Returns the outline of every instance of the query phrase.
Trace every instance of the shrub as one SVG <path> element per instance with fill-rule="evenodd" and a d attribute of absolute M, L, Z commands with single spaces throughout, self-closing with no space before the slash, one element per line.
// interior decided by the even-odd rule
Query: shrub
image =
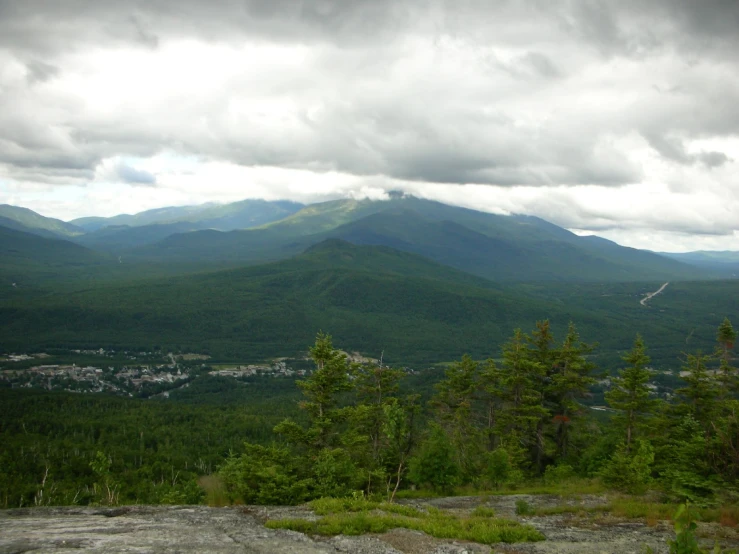
<path fill-rule="evenodd" d="M 529 515 L 533 515 L 535 511 L 533 507 L 526 500 L 520 499 L 515 503 L 516 508 L 515 510 L 517 515 L 521 515 L 524 516 Z"/>
<path fill-rule="evenodd" d="M 437 538 L 460 539 L 486 544 L 501 542 L 507 543 L 544 540 L 543 535 L 531 526 L 508 520 L 495 518 L 484 508 L 469 517 L 460 517 L 445 511 L 430 508 L 426 513 L 406 507 L 385 503 L 375 503 L 366 501 L 356 502 L 352 499 L 322 499 L 311 504 L 332 511 L 315 522 L 302 519 L 270 520 L 266 522 L 266 527 L 274 529 L 290 529 L 310 534 L 327 535 L 356 535 L 368 533 L 382 533 L 394 528 L 403 528 L 421 531 Z M 333 511 L 348 505 L 348 511 Z M 398 513 L 391 513 L 399 508 Z"/>
<path fill-rule="evenodd" d="M 695 534 L 695 530 L 698 526 L 695 522 L 695 516 L 691 511 L 689 503 L 687 502 L 679 507 L 674 517 L 674 527 L 676 534 L 675 540 L 669 541 L 670 549 L 670 554 L 702 554 L 703 552 L 699 547 Z"/>
<path fill-rule="evenodd" d="M 431 429 L 430 435 L 421 446 L 419 453 L 410 461 L 409 476 L 414 483 L 421 485 L 427 485 L 439 492 L 451 492 L 459 482 L 461 470 L 455 459 L 453 447 L 441 428 L 435 425 Z"/>
<path fill-rule="evenodd" d="M 307 499 L 310 481 L 299 479 L 293 462 L 294 456 L 287 449 L 276 446 L 265 447 L 246 443 L 244 454 L 238 457 L 230 456 L 218 472 L 230 502 L 240 500 L 246 503 L 274 505 L 285 504 L 297 504 Z"/>
<path fill-rule="evenodd" d="M 510 458 L 508 451 L 504 447 L 500 447 L 495 450 L 485 454 L 485 464 L 484 475 L 493 487 L 498 488 L 509 483 L 515 482 L 521 479 L 521 473 L 515 467 Z"/>
<path fill-rule="evenodd" d="M 556 484 L 561 483 L 573 477 L 574 475 L 574 470 L 570 465 L 564 464 L 560 464 L 558 465 L 553 465 L 546 468 L 544 475 L 544 482 L 547 484 Z"/>
<path fill-rule="evenodd" d="M 606 484 L 618 490 L 633 493 L 643 493 L 651 479 L 651 467 L 654 461 L 654 451 L 648 441 L 637 440 L 633 451 L 629 452 L 625 444 L 620 445 L 608 464 L 602 469 L 601 476 Z"/>

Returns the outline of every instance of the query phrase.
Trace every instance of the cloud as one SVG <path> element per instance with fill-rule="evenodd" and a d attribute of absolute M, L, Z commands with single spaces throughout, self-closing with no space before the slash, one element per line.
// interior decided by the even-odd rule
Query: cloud
<path fill-rule="evenodd" d="M 46 63 L 40 60 L 31 60 L 26 64 L 28 71 L 27 79 L 30 84 L 47 81 L 57 75 L 59 71 L 59 68 L 51 64 Z"/>
<path fill-rule="evenodd" d="M 146 171 L 135 168 L 123 163 L 116 166 L 116 173 L 122 182 L 136 186 L 151 186 L 156 185 L 156 177 L 152 174 Z"/>
<path fill-rule="evenodd" d="M 160 198 L 152 189 L 174 190 L 184 182 L 168 167 L 149 168 L 163 152 L 194 161 L 193 175 L 207 175 L 215 166 L 270 182 L 251 185 L 266 196 L 274 189 L 301 199 L 356 194 L 396 187 L 445 195 L 449 185 L 455 198 L 481 184 L 507 202 L 526 196 L 526 202 L 509 206 L 549 216 L 562 224 L 585 229 L 636 228 L 644 223 L 696 234 L 711 226 L 689 214 L 697 193 L 708 211 L 735 205 L 736 135 L 739 124 L 739 4 L 732 1 L 655 0 L 651 2 L 575 0 L 556 6 L 540 0 L 493 2 L 481 0 L 229 0 L 218 2 L 153 0 L 133 3 L 83 0 L 19 2 L 0 0 L 0 105 L 13 108 L 0 111 L 0 180 L 20 185 L 36 183 L 94 187 L 106 181 L 138 186 L 135 193 L 152 202 Z M 641 191 L 659 190 L 669 197 L 633 215 Z M 207 200 L 206 181 L 199 187 L 188 184 L 182 201 Z M 302 192 L 293 175 L 321 192 Z M 613 205 L 605 212 L 599 204 L 606 197 Z M 485 209 L 506 209 L 487 199 Z"/>
<path fill-rule="evenodd" d="M 128 160 L 116 157 L 107 159 L 100 163 L 95 171 L 95 180 L 104 183 L 115 183 L 126 184 L 135 187 L 153 187 L 157 185 L 157 178 L 154 173 L 136 165 Z"/>

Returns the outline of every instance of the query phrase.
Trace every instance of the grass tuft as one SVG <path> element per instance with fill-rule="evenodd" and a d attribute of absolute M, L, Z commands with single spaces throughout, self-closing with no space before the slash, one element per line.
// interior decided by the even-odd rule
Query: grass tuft
<path fill-rule="evenodd" d="M 220 478 L 215 475 L 206 475 L 208 476 L 203 476 L 198 479 L 198 485 L 205 491 L 206 495 L 205 501 L 208 506 L 213 507 L 221 507 L 229 505 L 230 503 L 227 495 L 225 486 Z"/>
<path fill-rule="evenodd" d="M 516 514 L 524 516 L 529 515 L 535 515 L 536 511 L 526 500 L 520 499 L 515 502 L 515 510 Z"/>
<path fill-rule="evenodd" d="M 472 516 L 481 517 L 487 517 L 491 518 L 495 517 L 495 509 L 483 506 L 478 506 L 472 511 Z"/>

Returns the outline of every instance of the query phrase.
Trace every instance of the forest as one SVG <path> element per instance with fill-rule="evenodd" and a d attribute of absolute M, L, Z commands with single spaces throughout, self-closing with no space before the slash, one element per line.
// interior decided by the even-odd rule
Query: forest
<path fill-rule="evenodd" d="M 516 329 L 500 351 L 481 361 L 466 355 L 449 365 L 433 386 L 381 362 L 361 365 L 350 362 L 327 334 L 319 333 L 309 352 L 316 368 L 303 380 L 256 378 L 239 384 L 217 377 L 203 379 L 200 392 L 184 390 L 180 399 L 148 400 L 0 388 L 0 421 L 3 444 L 0 454 L 0 506 L 220 503 L 294 504 L 325 497 L 361 496 L 392 501 L 403 494 L 452 494 L 456 491 L 501 491 L 571 482 L 635 494 L 655 489 L 666 499 L 706 505 L 736 501 L 739 470 L 739 386 L 734 349 L 737 334 L 728 318 L 717 327 L 714 351 L 685 353 L 682 358 L 681 384 L 663 399 L 654 395 L 648 346 L 638 334 L 615 375 L 608 377 L 593 363 L 596 346 L 582 340 L 574 324 L 569 325 L 562 341 L 555 341 L 549 320 L 539 321 L 529 334 Z M 596 381 L 606 379 L 605 407 L 586 406 Z"/>

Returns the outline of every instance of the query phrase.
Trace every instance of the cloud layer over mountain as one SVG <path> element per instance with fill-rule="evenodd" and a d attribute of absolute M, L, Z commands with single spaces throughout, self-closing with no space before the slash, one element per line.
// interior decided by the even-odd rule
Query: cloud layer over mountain
<path fill-rule="evenodd" d="M 718 0 L 637 2 L 432 0 L 235 0 L 208 3 L 192 0 L 24 2 L 0 1 L 0 201 L 21 204 L 51 215 L 64 217 L 145 209 L 162 205 L 261 197 L 310 201 L 348 195 L 377 197 L 392 188 L 492 211 L 533 213 L 570 228 L 591 231 L 639 246 L 671 249 L 702 247 L 739 248 L 739 12 L 739 2 Z"/>

